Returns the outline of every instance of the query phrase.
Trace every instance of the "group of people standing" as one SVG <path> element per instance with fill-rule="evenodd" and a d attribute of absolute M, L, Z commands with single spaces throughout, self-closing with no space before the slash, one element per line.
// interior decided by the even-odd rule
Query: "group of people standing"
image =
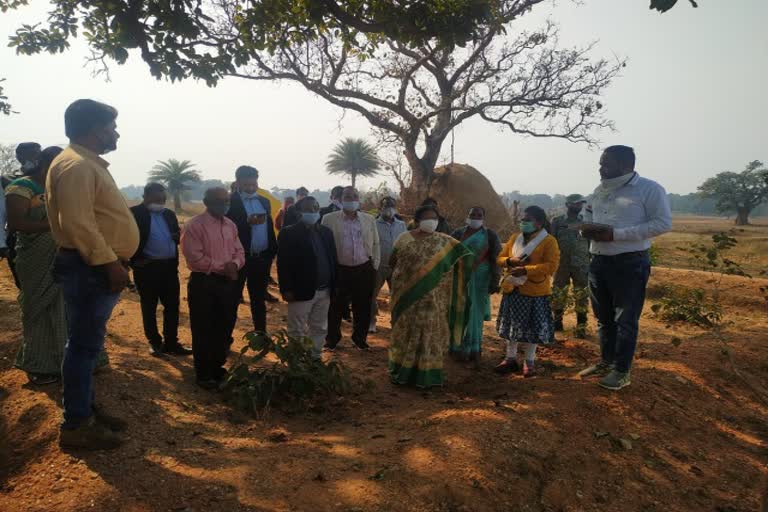
<path fill-rule="evenodd" d="M 536 346 L 552 342 L 554 330 L 562 328 L 562 310 L 552 314 L 552 286 L 587 286 L 597 320 L 602 359 L 581 375 L 601 375 L 601 386 L 615 390 L 627 386 L 649 271 L 649 239 L 671 228 L 671 217 L 664 189 L 634 172 L 634 151 L 626 146 L 610 146 L 601 157 L 601 183 L 583 215 L 584 198 L 568 196 L 568 214 L 551 231 L 545 211 L 536 206 L 526 207 L 517 232 L 503 246 L 495 232 L 487 227 L 483 206 L 470 208 L 464 227 L 451 231 L 433 199 L 423 201 L 409 226 L 398 213 L 396 198 L 384 197 L 375 216 L 361 210 L 358 191 L 352 187 L 334 187 L 329 205 L 324 208 L 302 187 L 294 201 L 281 209 L 259 185 L 259 172 L 249 165 L 237 168 L 232 189 L 214 188 L 204 191 L 205 211 L 181 226 L 174 212 L 165 208 L 166 190 L 160 183 L 146 185 L 142 203 L 129 209 L 101 156 L 117 148 L 116 109 L 92 100 L 77 100 L 65 111 L 65 130 L 70 146 L 42 150 L 37 144 L 21 145 L 17 153 L 25 175 L 6 186 L 8 228 L 17 232 L 15 270 L 19 281 L 24 339 L 17 363 L 37 384 L 62 380 L 64 414 L 60 445 L 94 449 L 119 447 L 125 423 L 95 405 L 93 371 L 106 360 L 103 348 L 107 322 L 132 271 L 140 297 L 144 331 L 153 355 L 193 356 L 197 384 L 206 389 L 217 389 L 228 374 L 225 366 L 244 289 L 248 290 L 253 331 L 266 332 L 271 268 L 276 261 L 280 294 L 288 304 L 288 335 L 311 339 L 313 357 L 335 350 L 342 340 L 342 320 L 350 317 L 353 347 L 368 350 L 368 333 L 377 331 L 378 295 L 386 282 L 390 291 L 391 329 L 388 372 L 393 383 L 423 387 L 440 386 L 444 381 L 443 362 L 446 351 L 460 361 L 480 362 L 484 322 L 491 320 L 491 294 L 502 292 L 496 330 L 507 343 L 506 356 L 495 371 L 506 373 L 522 370 L 525 376 L 535 376 Z M 192 349 L 178 340 L 180 284 L 178 270 L 180 251 L 190 271 L 188 291 Z M 577 334 L 586 328 L 586 314 L 577 308 Z M 157 325 L 157 304 L 164 307 L 162 335 Z M 524 353 L 524 365 L 517 364 L 520 345 Z M 588 245 L 591 256 L 577 254 Z M 581 271 L 589 265 L 587 282 Z"/>
<path fill-rule="evenodd" d="M 488 295 L 500 291 L 502 295 L 495 329 L 506 342 L 506 356 L 494 369 L 501 374 L 522 371 L 527 378 L 536 375 L 535 357 L 538 346 L 552 343 L 555 330 L 562 330 L 563 301 L 552 302 L 553 285 L 565 294 L 572 285 L 577 319 L 576 336 L 584 337 L 587 323 L 586 302 L 589 296 L 597 322 L 602 359 L 579 373 L 583 379 L 598 375 L 600 387 L 617 391 L 631 384 L 630 370 L 637 343 L 638 330 L 650 268 L 651 239 L 672 229 L 670 205 L 663 187 L 635 172 L 635 151 L 627 146 L 610 146 L 600 158 L 600 183 L 593 193 L 590 206 L 581 195 L 567 196 L 567 214 L 555 219 L 551 228 L 545 211 L 536 205 L 525 208 L 518 230 L 501 248 L 495 233 L 484 226 L 484 211 L 480 206 L 470 209 L 465 226 L 449 237 L 436 231 L 441 219 L 435 206 L 428 203 L 417 210 L 414 219 L 417 228 L 398 238 L 389 264 L 393 269 L 391 307 L 390 372 L 393 382 L 426 387 L 442 384 L 445 348 L 462 359 L 476 359 L 481 354 L 482 322 L 490 318 Z M 518 350 L 523 349 L 523 365 L 518 360 Z"/>

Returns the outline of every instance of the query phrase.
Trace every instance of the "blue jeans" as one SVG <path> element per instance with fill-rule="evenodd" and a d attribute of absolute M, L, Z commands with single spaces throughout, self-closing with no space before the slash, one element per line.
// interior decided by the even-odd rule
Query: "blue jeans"
<path fill-rule="evenodd" d="M 76 251 L 60 250 L 55 263 L 54 274 L 63 291 L 67 314 L 68 338 L 65 348 L 62 371 L 64 419 L 61 429 L 74 429 L 89 419 L 93 413 L 93 401 L 94 397 L 93 374 L 97 359 L 103 348 L 106 331 L 106 325 L 121 294 L 110 292 L 106 275 L 102 268 L 89 266 Z"/>
<path fill-rule="evenodd" d="M 601 348 L 601 354 L 604 362 L 615 365 L 615 369 L 620 372 L 629 372 L 637 344 L 638 326 L 645 299 L 646 287 L 650 274 L 650 259 L 647 250 L 610 256 L 593 255 L 589 270 L 589 284 L 592 307 L 598 322 L 598 332 Z"/>

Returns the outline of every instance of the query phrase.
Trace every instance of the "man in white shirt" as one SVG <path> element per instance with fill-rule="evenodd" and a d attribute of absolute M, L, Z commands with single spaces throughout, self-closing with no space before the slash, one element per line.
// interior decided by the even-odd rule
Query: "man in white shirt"
<path fill-rule="evenodd" d="M 590 250 L 592 257 L 589 270 L 589 283 L 592 306 L 598 321 L 598 331 L 601 348 L 601 361 L 579 373 L 583 377 L 598 375 L 603 377 L 598 384 L 607 389 L 618 390 L 631 384 L 630 370 L 637 343 L 638 326 L 644 303 L 647 282 L 650 274 L 650 259 L 648 251 L 651 245 L 651 239 L 670 230 L 672 226 L 670 205 L 664 188 L 655 182 L 640 176 L 635 172 L 635 155 L 632 148 L 625 146 L 611 146 L 604 151 L 600 161 L 601 185 L 594 191 L 591 208 L 587 208 L 587 223 L 581 225 L 581 235 L 591 241 Z"/>
<path fill-rule="evenodd" d="M 394 247 L 394 243 L 398 237 L 407 231 L 407 225 L 401 220 L 397 218 L 397 201 L 391 197 L 385 197 L 380 200 L 379 216 L 375 219 L 380 242 L 380 264 L 377 272 L 372 302 L 370 327 L 369 332 L 376 332 L 378 309 L 377 298 L 385 282 L 387 283 L 391 293 L 391 283 L 392 269 L 389 264 L 390 258 Z"/>
<path fill-rule="evenodd" d="M 325 349 L 334 350 L 341 339 L 341 322 L 343 313 L 351 302 L 353 317 L 353 331 L 352 340 L 356 347 L 362 350 L 368 349 L 367 336 L 370 325 L 372 301 L 376 274 L 381 258 L 379 235 L 374 217 L 359 210 L 359 194 L 354 187 L 345 187 L 342 196 L 342 210 L 330 213 L 323 217 L 321 223 L 333 232 L 336 247 L 338 267 L 335 291 L 332 297 L 328 317 L 328 330 Z"/>

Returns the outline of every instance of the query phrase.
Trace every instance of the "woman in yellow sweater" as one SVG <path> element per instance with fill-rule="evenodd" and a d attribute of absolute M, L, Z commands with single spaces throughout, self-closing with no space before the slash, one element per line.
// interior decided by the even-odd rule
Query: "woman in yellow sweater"
<path fill-rule="evenodd" d="M 550 343 L 554 332 L 550 301 L 552 290 L 552 278 L 559 265 L 560 252 L 557 240 L 547 232 L 548 223 L 545 210 L 537 206 L 531 206 L 525 209 L 520 224 L 521 233 L 513 234 L 500 253 L 496 264 L 505 269 L 501 287 L 503 295 L 497 321 L 497 330 L 500 336 L 507 341 L 507 351 L 505 359 L 495 368 L 495 372 L 504 374 L 519 371 L 520 367 L 517 361 L 518 344 L 522 343 L 525 351 L 525 362 L 524 377 L 533 377 L 536 372 L 534 364 L 537 345 Z"/>

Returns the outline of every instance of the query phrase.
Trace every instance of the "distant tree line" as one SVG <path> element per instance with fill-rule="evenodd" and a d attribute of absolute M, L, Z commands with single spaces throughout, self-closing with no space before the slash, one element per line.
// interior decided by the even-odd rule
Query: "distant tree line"
<path fill-rule="evenodd" d="M 687 194 L 668 194 L 673 213 L 694 215 L 711 216 L 721 215 L 716 208 L 717 200 L 704 198 L 698 193 L 691 193 Z M 531 205 L 537 205 L 552 213 L 565 208 L 565 195 L 559 194 L 550 195 L 546 194 L 523 194 L 517 191 L 501 194 L 502 201 L 509 207 L 517 200 L 521 209 Z M 186 201 L 202 201 L 203 194 L 206 189 L 212 187 L 222 187 L 229 188 L 230 183 L 219 180 L 204 180 L 200 182 L 190 185 L 190 190 L 185 191 L 183 196 Z M 121 189 L 126 198 L 133 200 L 141 199 L 143 191 L 143 186 L 131 185 Z M 314 190 L 309 194 L 317 199 L 322 206 L 330 203 L 330 190 Z M 295 196 L 295 189 L 274 187 L 269 191 L 280 200 L 290 196 Z M 764 203 L 751 212 L 753 216 L 768 216 L 768 203 Z M 375 194 L 380 195 L 379 189 L 375 189 Z M 395 192 L 387 191 L 395 196 Z M 375 199 L 370 202 L 375 203 Z"/>

